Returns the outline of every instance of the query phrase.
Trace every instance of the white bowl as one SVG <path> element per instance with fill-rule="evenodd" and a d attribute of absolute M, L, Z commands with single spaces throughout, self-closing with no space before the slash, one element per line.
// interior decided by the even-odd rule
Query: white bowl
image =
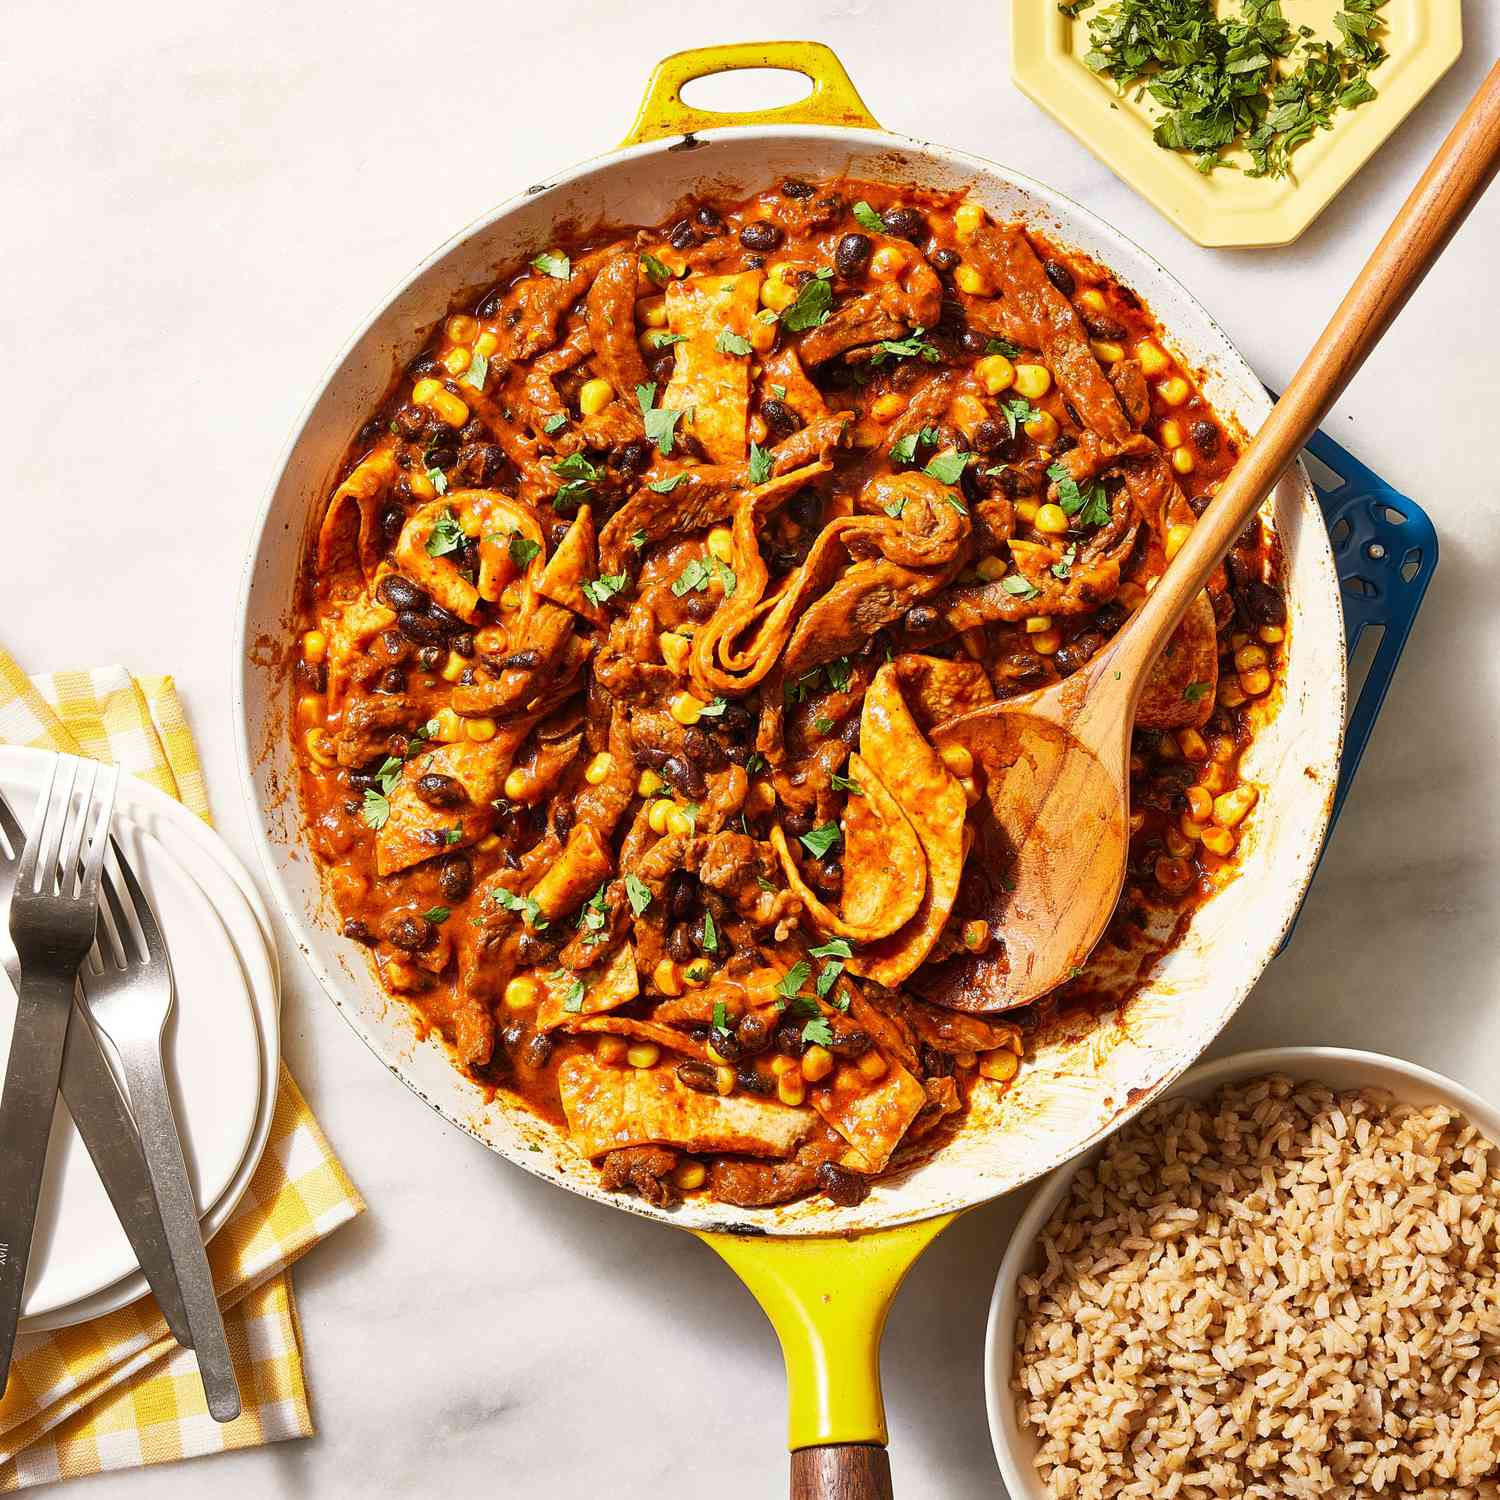
<path fill-rule="evenodd" d="M 985 1397 L 993 1449 L 1011 1500 L 1054 1500 L 1037 1477 L 1034 1461 L 1040 1444 L 1018 1421 L 1011 1380 L 1017 1313 L 1017 1286 L 1022 1272 L 1031 1268 L 1041 1231 L 1065 1196 L 1075 1173 L 1100 1155 L 1102 1144 L 1059 1169 L 1041 1183 L 1013 1233 L 998 1272 L 992 1296 L 985 1341 Z M 1500 1110 L 1455 1082 L 1423 1067 L 1385 1055 L 1333 1047 L 1284 1047 L 1240 1053 L 1194 1068 L 1160 1097 L 1206 1097 L 1221 1085 L 1271 1073 L 1319 1082 L 1334 1088 L 1382 1088 L 1401 1101 L 1418 1105 L 1447 1104 L 1460 1112 L 1494 1141 L 1500 1142 Z"/>

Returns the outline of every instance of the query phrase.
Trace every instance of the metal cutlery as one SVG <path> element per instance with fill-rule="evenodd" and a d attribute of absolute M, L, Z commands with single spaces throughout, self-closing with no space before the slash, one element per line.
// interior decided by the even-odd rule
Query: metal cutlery
<path fill-rule="evenodd" d="M 118 846 L 111 841 L 115 869 L 103 882 L 105 920 L 80 977 L 92 1020 L 113 1044 L 119 1056 L 178 1281 L 210 1414 L 223 1423 L 240 1414 L 241 1402 L 166 1081 L 161 1046 L 162 1034 L 175 1002 L 170 957 L 145 893 Z"/>
<path fill-rule="evenodd" d="M 20 969 L 16 1020 L 0 1100 L 0 1332 L 0 1393 L 7 1386 L 65 1040 L 80 966 L 95 938 L 100 882 L 118 778 L 115 768 L 60 755 L 50 768 L 33 820 L 31 833 L 17 863 L 10 912 L 10 930 Z M 75 809 L 74 788 L 82 793 Z"/>
<path fill-rule="evenodd" d="M 60 1072 L 60 1092 L 173 1336 L 185 1346 L 190 1344 L 190 1335 L 160 1213 L 132 1116 L 76 993 L 68 1024 Z M 0 912 L 7 909 L 25 836 L 18 819 L 0 790 Z M 19 966 L 9 953 L 3 965 L 13 987 L 19 990 Z"/>

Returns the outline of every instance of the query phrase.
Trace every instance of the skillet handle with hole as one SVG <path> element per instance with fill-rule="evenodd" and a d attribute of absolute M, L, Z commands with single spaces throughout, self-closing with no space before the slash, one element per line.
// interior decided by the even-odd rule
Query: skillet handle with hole
<path fill-rule="evenodd" d="M 880 1341 L 891 1304 L 909 1269 L 931 1242 L 957 1215 L 949 1212 L 917 1223 L 845 1237 L 786 1238 L 701 1232 L 697 1236 L 726 1261 L 754 1295 L 777 1333 L 786 1366 L 792 1500 L 892 1500 L 892 1484 L 886 1446 L 888 1436 L 880 1385 Z"/>
<path fill-rule="evenodd" d="M 810 40 L 730 44 L 685 50 L 664 58 L 653 71 L 636 117 L 620 146 L 624 148 L 672 135 L 687 136 L 706 129 L 754 125 L 814 125 L 879 129 L 837 56 L 828 46 Z M 722 111 L 695 107 L 682 99 L 682 89 L 694 80 L 724 72 L 770 69 L 800 73 L 812 83 L 811 93 L 787 105 L 744 111 Z"/>

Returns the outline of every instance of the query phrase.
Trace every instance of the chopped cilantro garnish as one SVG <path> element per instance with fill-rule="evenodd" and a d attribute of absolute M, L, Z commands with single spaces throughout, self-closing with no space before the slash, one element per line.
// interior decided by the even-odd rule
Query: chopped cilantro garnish
<path fill-rule="evenodd" d="M 831 787 L 835 790 L 844 790 L 854 796 L 865 796 L 864 790 L 858 782 L 839 773 L 832 773 L 830 780 Z"/>
<path fill-rule="evenodd" d="M 921 338 L 925 328 L 917 326 L 908 338 L 897 340 L 883 340 L 878 343 L 870 361 L 872 366 L 878 367 L 891 358 L 917 357 L 928 363 L 938 363 L 941 359 L 941 352 L 937 347 Z"/>
<path fill-rule="evenodd" d="M 727 328 L 718 333 L 714 347 L 716 352 L 734 356 L 747 356 L 753 351 L 749 340 Z"/>
<path fill-rule="evenodd" d="M 958 483 L 964 470 L 972 460 L 974 455 L 953 450 L 935 455 L 924 468 L 923 472 L 945 485 L 954 485 Z"/>
<path fill-rule="evenodd" d="M 550 277 L 560 280 L 568 280 L 571 275 L 571 262 L 569 257 L 565 254 L 548 251 L 535 256 L 530 263 L 533 268 Z"/>
<path fill-rule="evenodd" d="M 562 1009 L 568 1013 L 579 1013 L 582 1009 L 585 997 L 585 987 L 581 979 L 572 977 L 565 994 Z M 569 977 L 566 970 L 557 970 L 550 977 L 561 980 Z"/>
<path fill-rule="evenodd" d="M 800 331 L 819 326 L 826 321 L 830 313 L 833 297 L 831 281 L 833 273 L 830 269 L 822 268 L 800 286 L 795 300 L 779 314 L 783 325 L 790 331 Z"/>
<path fill-rule="evenodd" d="M 580 453 L 573 453 L 552 464 L 553 472 L 565 481 L 553 497 L 554 508 L 561 510 L 567 505 L 579 503 L 591 495 L 593 483 L 600 478 L 600 470 Z"/>
<path fill-rule="evenodd" d="M 712 575 L 708 562 L 700 558 L 690 560 L 671 585 L 671 592 L 678 597 L 682 597 L 691 592 L 704 592 Z"/>
<path fill-rule="evenodd" d="M 1210 684 L 1202 681 L 1196 681 L 1187 684 L 1183 691 L 1183 699 L 1190 704 L 1199 702 L 1209 691 Z"/>
<path fill-rule="evenodd" d="M 1056 483 L 1059 507 L 1070 517 L 1076 516 L 1080 526 L 1089 527 L 1105 524 L 1110 518 L 1108 497 L 1101 482 L 1095 480 L 1082 487 L 1078 484 L 1065 464 L 1056 461 L 1045 471 Z"/>
<path fill-rule="evenodd" d="M 670 347 L 686 340 L 688 336 L 683 333 L 672 332 L 665 330 L 651 330 L 647 336 L 647 341 L 653 349 L 658 350 Z"/>
<path fill-rule="evenodd" d="M 437 557 L 447 555 L 461 548 L 465 539 L 465 535 L 453 511 L 446 508 L 433 526 L 425 545 L 428 556 Z"/>
<path fill-rule="evenodd" d="M 822 859 L 838 842 L 841 837 L 841 832 L 837 823 L 831 821 L 814 828 L 800 837 L 800 841 L 809 852 L 816 858 Z"/>
<path fill-rule="evenodd" d="M 659 286 L 665 286 L 673 279 L 672 272 L 660 259 L 648 252 L 642 252 L 640 259 L 640 263 L 649 280 Z"/>
<path fill-rule="evenodd" d="M 647 487 L 657 493 L 671 493 L 687 476 L 685 471 L 650 482 Z"/>
<path fill-rule="evenodd" d="M 992 336 L 987 339 L 985 351 L 987 355 L 999 354 L 1011 359 L 1018 358 L 1022 352 L 1019 346 L 1007 339 L 1000 337 Z"/>
<path fill-rule="evenodd" d="M 516 534 L 510 538 L 508 550 L 512 562 L 518 567 L 524 568 L 536 557 L 541 550 L 540 544 L 532 539 Z"/>
<path fill-rule="evenodd" d="M 865 200 L 859 200 L 853 205 L 852 214 L 861 227 L 871 233 L 884 235 L 887 229 L 882 218 Z"/>
<path fill-rule="evenodd" d="M 644 913 L 651 904 L 652 894 L 649 888 L 634 873 L 626 874 L 624 886 L 633 914 L 638 917 Z"/>
<path fill-rule="evenodd" d="M 1000 580 L 1000 585 L 1003 591 L 1022 600 L 1028 600 L 1036 597 L 1040 591 L 1023 576 L 1017 573 L 1008 575 Z"/>
<path fill-rule="evenodd" d="M 488 373 L 488 360 L 486 356 L 475 352 L 472 356 L 469 368 L 461 378 L 462 383 L 466 384 L 479 391 L 483 391 Z"/>
<path fill-rule="evenodd" d="M 821 735 L 828 735 L 835 727 L 833 719 L 824 716 L 818 716 L 813 719 L 812 726 L 815 732 Z"/>
<path fill-rule="evenodd" d="M 1034 420 L 1042 414 L 1027 398 L 1018 396 L 1002 402 L 1000 410 L 1007 423 L 1009 437 L 1014 437 L 1018 426 Z"/>
<path fill-rule="evenodd" d="M 831 1026 L 826 1017 L 819 1016 L 806 1024 L 801 1033 L 804 1044 L 829 1046 L 833 1040 Z"/>
<path fill-rule="evenodd" d="M 638 551 L 645 546 L 648 540 L 646 532 L 642 529 L 638 528 L 628 539 L 628 543 L 633 549 Z"/>
<path fill-rule="evenodd" d="M 819 998 L 826 999 L 829 993 L 843 972 L 845 966 L 840 962 L 834 961 L 823 965 L 815 982 L 815 990 Z"/>
<path fill-rule="evenodd" d="M 423 914 L 426 920 L 438 926 L 449 919 L 451 915 L 451 908 L 444 906 L 433 906 Z"/>
<path fill-rule="evenodd" d="M 758 486 L 767 482 L 771 476 L 773 461 L 769 452 L 752 441 L 749 448 L 748 477 L 751 486 Z"/>
<path fill-rule="evenodd" d="M 823 668 L 830 688 L 843 694 L 849 690 L 851 679 L 851 664 L 848 657 L 842 656 L 827 663 Z"/>
<path fill-rule="evenodd" d="M 808 950 L 811 956 L 831 958 L 848 959 L 853 956 L 852 947 L 848 940 L 841 938 L 835 938 L 822 945 Z"/>
<path fill-rule="evenodd" d="M 503 887 L 496 887 L 489 894 L 488 898 L 489 903 L 511 912 L 521 915 L 524 923 L 534 931 L 545 931 L 549 924 L 541 915 L 540 906 L 533 898 L 518 896 Z"/>
<path fill-rule="evenodd" d="M 797 995 L 811 975 L 811 965 L 799 959 L 787 972 L 776 985 L 776 992 L 789 1000 Z"/>
<path fill-rule="evenodd" d="M 1071 568 L 1076 558 L 1077 546 L 1071 543 L 1065 550 L 1063 557 L 1051 566 L 1051 571 L 1054 576 L 1062 580 L 1068 580 L 1071 575 Z"/>
<path fill-rule="evenodd" d="M 463 836 L 461 827 L 456 827 L 442 831 L 445 845 L 451 846 L 461 842 Z"/>
<path fill-rule="evenodd" d="M 703 946 L 705 951 L 711 954 L 717 954 L 719 947 L 719 939 L 717 930 L 712 914 L 705 910 L 703 917 Z"/>
<path fill-rule="evenodd" d="M 385 795 L 370 788 L 365 791 L 361 815 L 362 821 L 371 828 L 377 831 L 383 828 L 389 816 L 390 810 L 389 800 Z"/>
<path fill-rule="evenodd" d="M 727 701 L 721 696 L 716 696 L 711 703 L 703 707 L 698 714 L 700 718 L 713 718 L 722 716 L 727 706 Z"/>
<path fill-rule="evenodd" d="M 543 425 L 543 432 L 550 435 L 559 431 L 567 425 L 567 417 L 565 413 L 556 413 L 545 421 Z"/>
<path fill-rule="evenodd" d="M 584 582 L 581 586 L 582 592 L 589 601 L 597 605 L 603 605 L 612 597 L 622 591 L 628 584 L 628 575 L 623 573 L 606 575 Z"/>
<path fill-rule="evenodd" d="M 713 561 L 713 569 L 715 574 L 719 579 L 726 599 L 733 597 L 738 585 L 737 576 L 733 569 L 716 557 Z"/>

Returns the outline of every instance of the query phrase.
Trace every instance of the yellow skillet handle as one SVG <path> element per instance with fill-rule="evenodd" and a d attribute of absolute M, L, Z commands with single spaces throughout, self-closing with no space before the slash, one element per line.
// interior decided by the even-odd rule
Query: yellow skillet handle
<path fill-rule="evenodd" d="M 807 41 L 725 44 L 673 53 L 658 64 L 648 84 L 640 109 L 621 146 L 626 147 L 669 136 L 728 126 L 783 124 L 879 128 L 834 52 L 824 44 Z M 812 82 L 812 93 L 794 103 L 760 110 L 727 112 L 694 108 L 683 101 L 680 90 L 692 80 L 721 72 L 765 68 L 800 72 Z"/>
<path fill-rule="evenodd" d="M 792 1500 L 889 1500 L 892 1491 L 885 1452 L 888 1436 L 880 1385 L 879 1345 L 892 1300 L 916 1258 L 957 1215 L 948 1214 L 910 1225 L 847 1238 L 794 1239 L 702 1233 L 698 1236 L 725 1260 L 750 1289 L 776 1329 L 786 1365 L 789 1413 L 788 1444 L 792 1452 Z"/>

